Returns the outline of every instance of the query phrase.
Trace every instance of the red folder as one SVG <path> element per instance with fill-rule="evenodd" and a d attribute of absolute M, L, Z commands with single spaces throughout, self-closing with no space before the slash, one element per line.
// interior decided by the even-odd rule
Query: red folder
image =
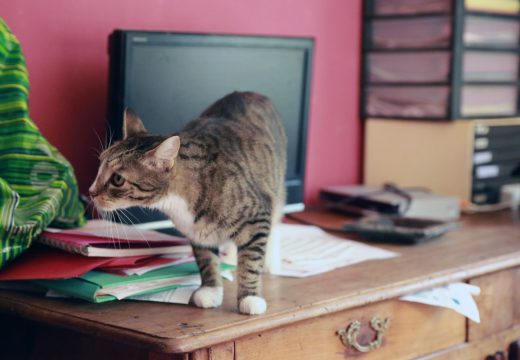
<path fill-rule="evenodd" d="M 107 268 L 114 267 L 119 268 L 124 267 L 129 268 L 170 262 L 171 259 L 156 257 L 158 256 L 140 256 L 113 258 L 87 257 L 70 253 L 50 247 L 35 244 L 15 260 L 0 270 L 0 280 L 58 279 L 76 277 L 100 267 Z"/>

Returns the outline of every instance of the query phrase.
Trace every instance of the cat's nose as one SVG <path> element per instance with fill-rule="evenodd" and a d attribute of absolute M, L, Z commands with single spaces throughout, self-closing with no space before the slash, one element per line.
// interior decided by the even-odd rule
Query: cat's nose
<path fill-rule="evenodd" d="M 91 186 L 88 191 L 90 197 L 95 197 L 99 194 L 94 190 L 96 189 L 92 186 Z"/>

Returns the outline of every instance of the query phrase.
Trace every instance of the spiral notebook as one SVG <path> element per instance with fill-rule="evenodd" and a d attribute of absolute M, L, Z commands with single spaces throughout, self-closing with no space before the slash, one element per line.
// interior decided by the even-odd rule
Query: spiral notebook
<path fill-rule="evenodd" d="M 153 231 L 143 230 L 127 225 L 100 220 L 91 220 L 83 228 L 69 229 L 57 229 L 49 228 L 44 231 L 37 240 L 38 242 L 73 253 L 91 257 L 120 257 L 163 254 L 175 254 L 182 255 L 191 254 L 192 249 L 187 239 Z"/>

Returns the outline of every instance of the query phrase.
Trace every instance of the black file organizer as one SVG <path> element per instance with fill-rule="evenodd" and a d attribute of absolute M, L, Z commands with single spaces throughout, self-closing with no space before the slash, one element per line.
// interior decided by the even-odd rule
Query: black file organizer
<path fill-rule="evenodd" d="M 519 80 L 520 22 L 520 13 L 503 14 L 467 9 L 464 0 L 366 0 L 364 4 L 362 86 L 361 106 L 362 118 L 376 117 L 385 118 L 439 120 L 482 118 L 514 117 L 520 114 Z M 487 58 L 488 76 L 481 77 L 487 73 L 479 68 Z M 500 35 L 500 30 L 493 35 L 493 26 L 507 30 Z M 426 71 L 421 74 L 420 65 L 425 64 Z M 476 71 L 472 74 L 467 67 L 471 65 Z M 401 32 L 397 31 L 400 23 L 402 27 Z"/>
<path fill-rule="evenodd" d="M 495 204 L 500 201 L 501 189 L 504 185 L 518 183 L 520 182 L 520 125 L 507 125 L 505 126 L 477 126 L 475 129 L 473 161 L 472 191 L 471 202 L 478 205 L 489 204 Z"/>

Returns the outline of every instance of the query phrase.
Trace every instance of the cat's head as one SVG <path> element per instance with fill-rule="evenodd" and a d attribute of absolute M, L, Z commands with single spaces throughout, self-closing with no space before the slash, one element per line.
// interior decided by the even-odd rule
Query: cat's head
<path fill-rule="evenodd" d="M 180 146 L 180 140 L 179 136 L 168 137 L 151 135 L 147 132 L 141 120 L 133 110 L 127 109 L 124 114 L 123 129 L 123 139 L 104 150 L 100 156 L 100 166 L 95 180 L 89 189 L 90 196 L 97 208 L 103 210 L 111 210 L 133 206 L 151 206 L 161 199 L 167 192 Z"/>

